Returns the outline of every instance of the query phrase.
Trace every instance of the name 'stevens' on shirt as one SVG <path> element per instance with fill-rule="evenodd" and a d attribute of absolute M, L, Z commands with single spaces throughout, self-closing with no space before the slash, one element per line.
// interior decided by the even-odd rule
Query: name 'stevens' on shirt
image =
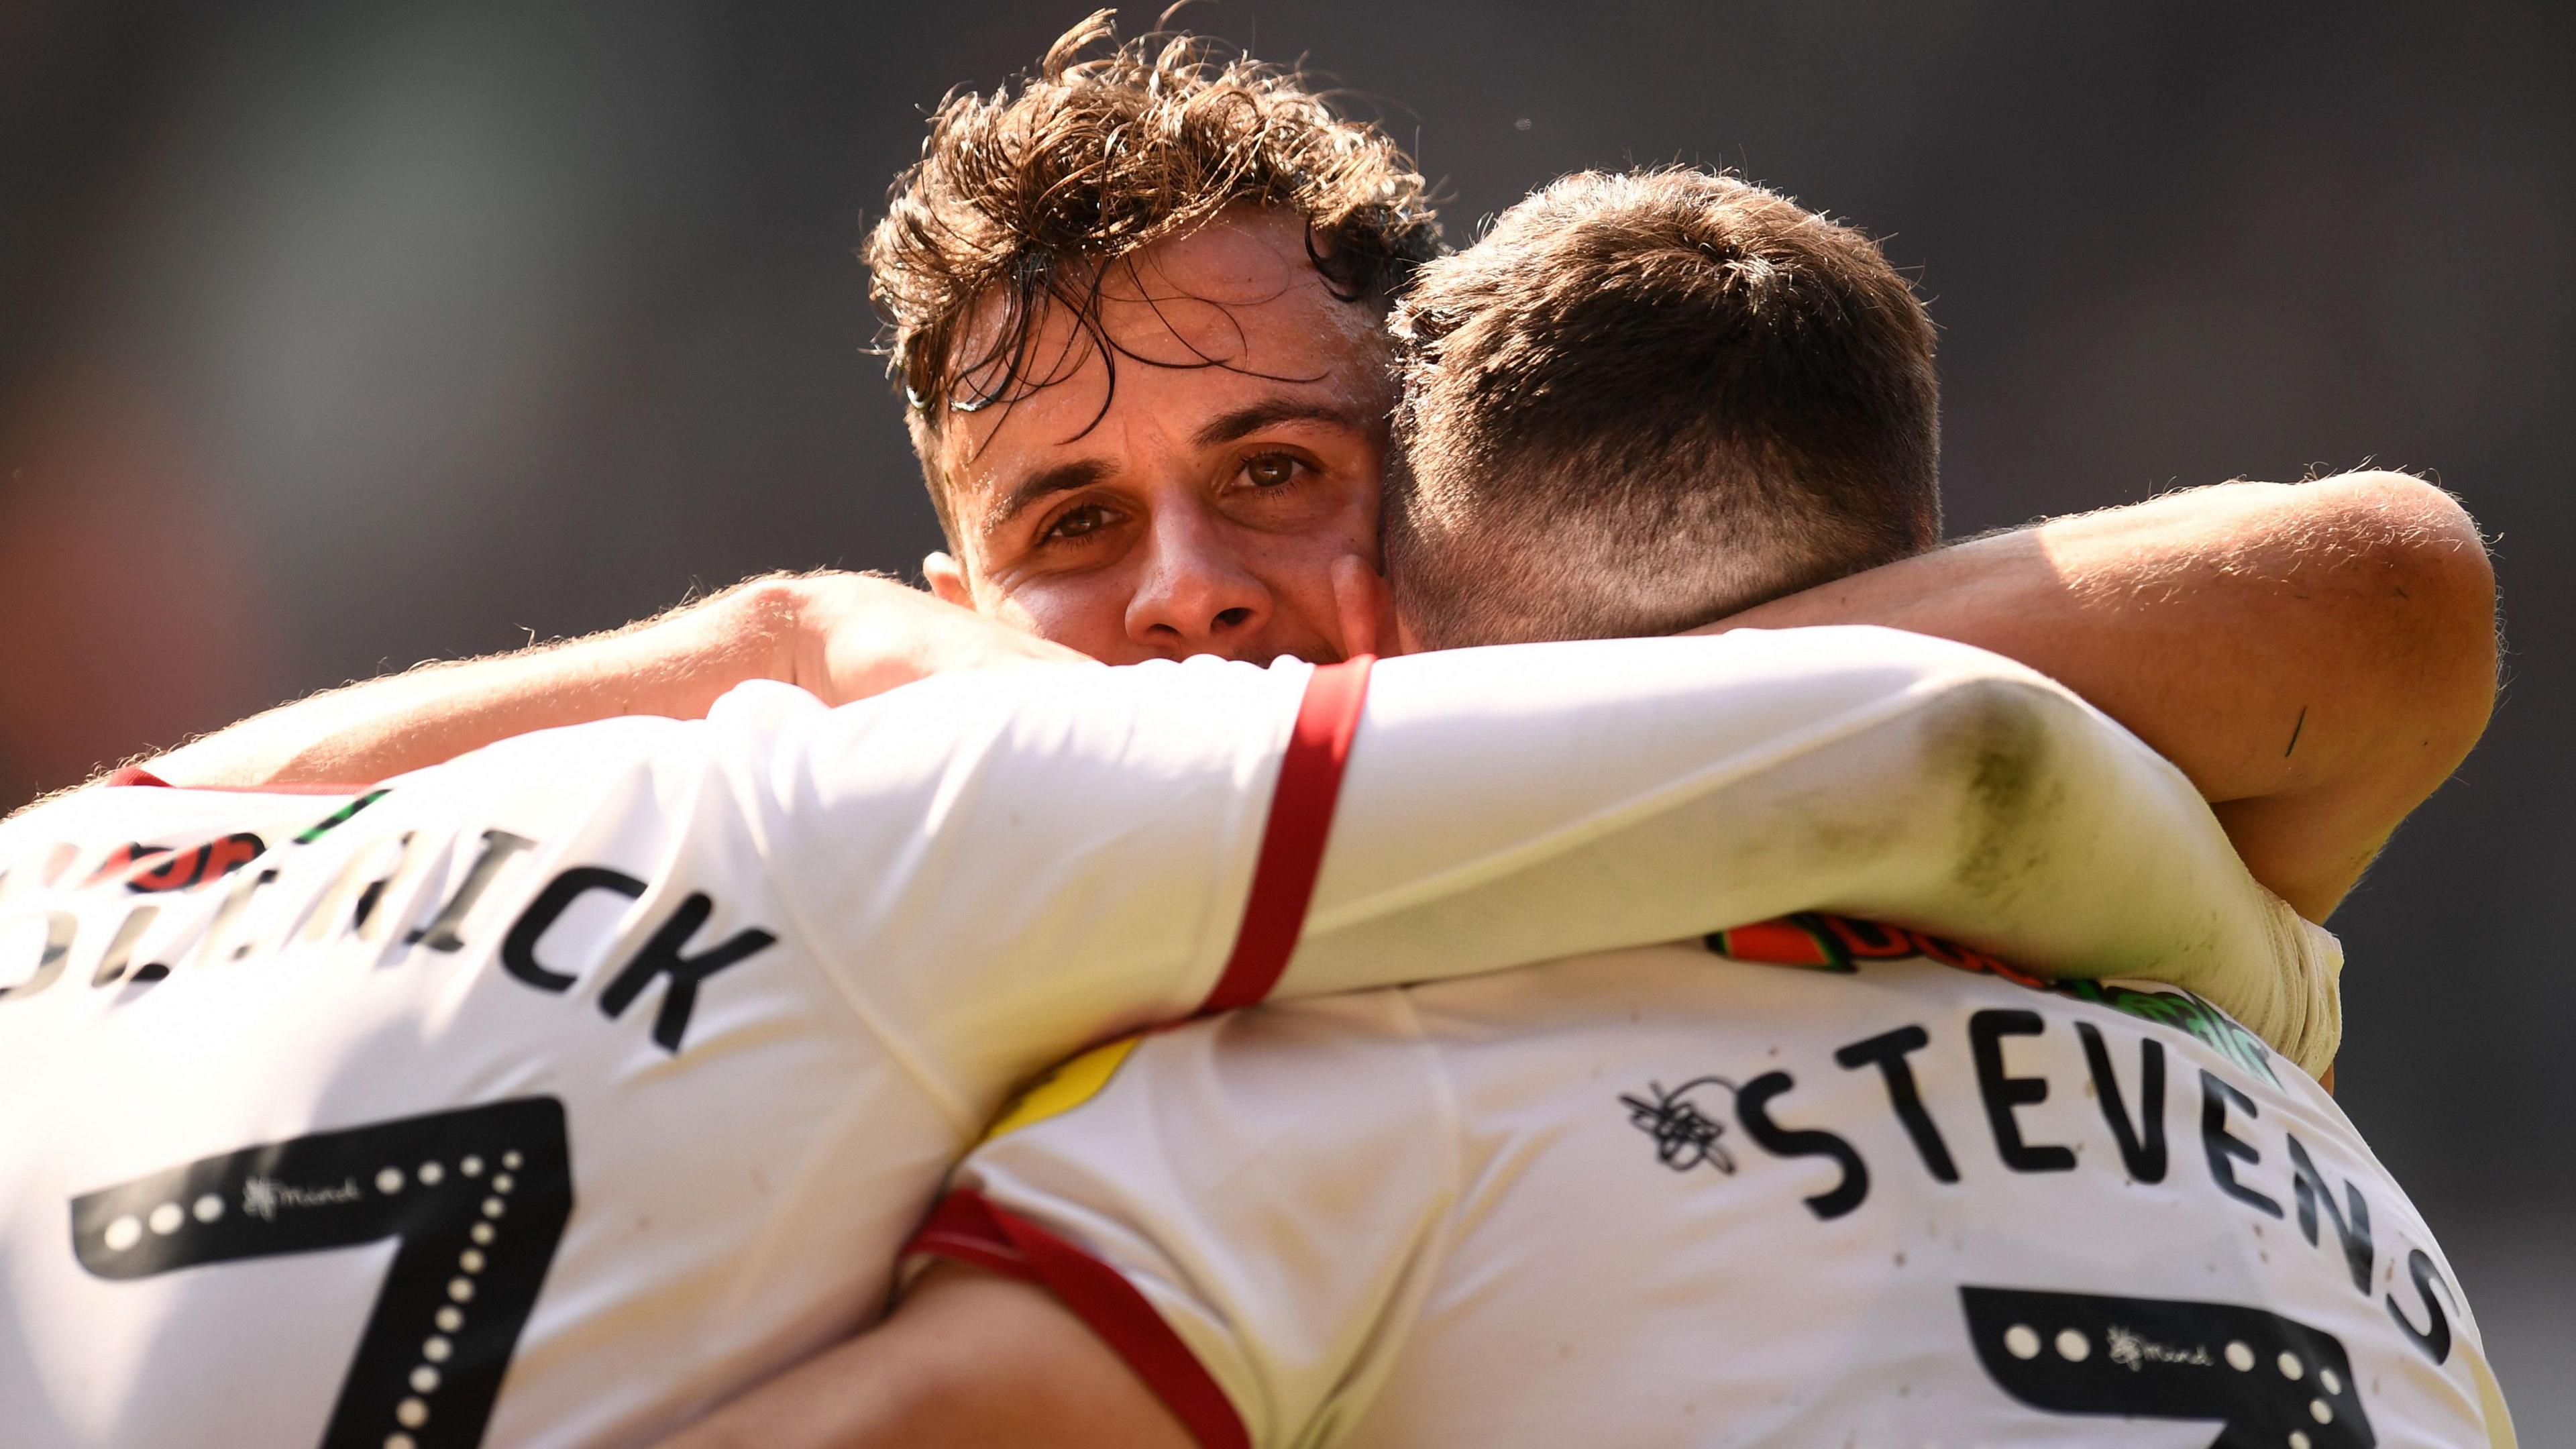
<path fill-rule="evenodd" d="M 910 1261 L 953 1258 L 1045 1284 L 1130 1363 L 1206 1446 L 1563 1445 L 1611 1423 L 1639 1449 L 1864 1444 L 2510 1445 L 2510 1425 L 2457 1279 L 2414 1207 L 2317 1085 L 2204 999 L 2150 982 L 2046 982 L 1920 931 L 1801 912 L 1679 945 L 1571 961 L 1497 977 L 1270 1008 L 1104 1047 L 1035 1087 L 967 1161 Z"/>

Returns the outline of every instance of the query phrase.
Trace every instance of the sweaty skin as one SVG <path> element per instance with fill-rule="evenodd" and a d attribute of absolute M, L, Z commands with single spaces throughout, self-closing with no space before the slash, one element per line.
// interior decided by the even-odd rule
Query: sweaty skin
<path fill-rule="evenodd" d="M 1054 307 L 1035 329 L 1022 375 L 1060 381 L 1013 390 L 980 411 L 948 413 L 930 441 L 950 488 L 955 554 L 931 554 L 923 571 L 936 594 L 1113 664 L 1205 653 L 1264 663 L 1283 654 L 1322 660 L 1340 655 L 1330 568 L 1345 556 L 1377 564 L 1378 497 L 1393 391 L 1376 307 L 1335 297 L 1307 257 L 1304 226 L 1284 215 L 1252 211 L 1112 266 L 1103 274 L 1096 335 Z M 970 373 L 961 392 L 978 395 L 1004 386 L 999 378 Z M 989 352 L 995 308 L 963 353 Z"/>
<path fill-rule="evenodd" d="M 1086 1324 L 1043 1288 L 950 1262 L 927 1269 L 888 1324 L 816 1356 L 661 1443 L 658 1449 L 952 1449 L 984 1449 L 1007 1445 L 1046 1445 L 1056 1449 L 1193 1449 L 1193 1437 L 1121 1356 L 1106 1347 Z M 1009 1364 L 1010 1391 L 997 1394 L 985 1380 L 988 1364 Z"/>

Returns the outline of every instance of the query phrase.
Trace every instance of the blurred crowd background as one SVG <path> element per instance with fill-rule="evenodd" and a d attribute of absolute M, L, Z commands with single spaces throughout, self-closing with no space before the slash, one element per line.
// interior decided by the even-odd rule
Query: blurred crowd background
<path fill-rule="evenodd" d="M 1030 64 L 1085 4 L 601 3 L 0 0 L 0 808 L 287 697 L 384 669 L 603 628 L 754 571 L 827 565 L 909 572 L 937 537 L 883 372 L 854 245 L 947 88 L 991 88 Z M 2576 489 L 2576 8 L 2562 3 L 2302 6 L 1941 3 L 1589 4 L 1225 0 L 1181 21 L 1332 74 L 1446 183 L 1451 238 L 1563 170 L 1676 160 L 1733 167 L 1882 236 L 1942 324 L 1948 514 L 1954 535 L 2238 476 L 2282 480 L 2369 463 L 2427 471 L 2461 495 L 2496 540 L 2510 679 L 2488 740 L 2333 921 L 2349 948 L 2343 1102 L 2428 1213 L 2467 1283 L 2528 1444 L 2576 1442 L 2576 921 L 2576 668 Z"/>

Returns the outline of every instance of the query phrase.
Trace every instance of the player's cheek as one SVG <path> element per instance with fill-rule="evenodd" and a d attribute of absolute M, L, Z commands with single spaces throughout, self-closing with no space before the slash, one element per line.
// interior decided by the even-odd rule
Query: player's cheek
<path fill-rule="evenodd" d="M 1289 654 L 1315 662 L 1330 662 L 1339 659 L 1340 615 L 1332 584 L 1333 571 L 1343 558 L 1356 554 L 1375 560 L 1345 528 L 1333 527 L 1265 537 L 1249 553 L 1255 561 L 1251 570 L 1273 599 L 1273 613 L 1262 651 L 1272 655 Z"/>
<path fill-rule="evenodd" d="M 1137 582 L 1134 568 L 1124 560 L 1101 567 L 1029 578 L 1015 584 L 1002 598 L 994 614 L 1004 623 L 1110 663 L 1133 663 L 1155 656 L 1129 636 L 1127 616 Z"/>

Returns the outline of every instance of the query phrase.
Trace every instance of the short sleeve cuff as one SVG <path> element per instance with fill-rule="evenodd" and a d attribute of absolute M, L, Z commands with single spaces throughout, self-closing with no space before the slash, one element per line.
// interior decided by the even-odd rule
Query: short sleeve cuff
<path fill-rule="evenodd" d="M 1037 1284 L 1052 1292 L 1137 1373 L 1204 1449 L 1250 1449 L 1249 1434 L 1229 1398 L 1141 1292 L 1118 1271 L 1067 1240 L 996 1205 L 970 1189 L 946 1196 L 908 1246 L 906 1253 L 950 1259 Z"/>

